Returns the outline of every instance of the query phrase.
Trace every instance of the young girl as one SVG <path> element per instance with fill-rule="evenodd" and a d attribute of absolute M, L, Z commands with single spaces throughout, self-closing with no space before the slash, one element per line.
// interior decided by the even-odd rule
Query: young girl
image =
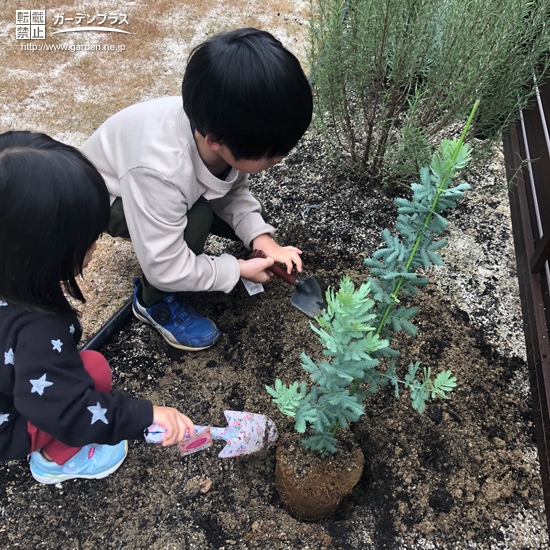
<path fill-rule="evenodd" d="M 84 303 L 84 299 L 75 279 L 90 261 L 98 237 L 108 224 L 110 214 L 109 195 L 102 177 L 88 160 L 76 149 L 42 134 L 26 132 L 8 132 L 0 135 L 0 462 L 21 458 L 31 453 L 30 470 L 35 479 L 42 483 L 56 483 L 75 478 L 102 478 L 115 471 L 127 456 L 127 439 L 144 439 L 144 429 L 154 422 L 166 428 L 163 445 L 174 444 L 193 432 L 193 422 L 174 408 L 155 406 L 148 400 L 133 399 L 120 393 L 111 393 L 111 370 L 104 356 L 94 351 L 79 352 L 77 347 L 82 331 L 76 313 L 67 300 L 63 290 Z"/>

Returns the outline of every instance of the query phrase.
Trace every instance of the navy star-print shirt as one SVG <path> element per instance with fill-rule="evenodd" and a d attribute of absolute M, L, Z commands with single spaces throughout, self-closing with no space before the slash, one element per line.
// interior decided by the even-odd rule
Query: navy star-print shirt
<path fill-rule="evenodd" d="M 76 316 L 51 314 L 27 310 L 0 300 L 0 462 L 24 457 L 30 453 L 30 443 L 27 428 L 27 421 L 67 445 L 77 447 L 92 443 L 103 444 L 115 444 L 125 439 L 143 439 L 143 430 L 153 422 L 152 404 L 149 400 L 134 399 L 117 392 L 108 393 L 95 391 L 93 380 L 84 369 L 77 347 L 82 331 Z"/>

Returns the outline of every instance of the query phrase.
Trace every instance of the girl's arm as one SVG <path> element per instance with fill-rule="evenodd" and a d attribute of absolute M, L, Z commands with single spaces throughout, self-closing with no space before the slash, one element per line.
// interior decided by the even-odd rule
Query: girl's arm
<path fill-rule="evenodd" d="M 115 444 L 125 439 L 143 439 L 143 429 L 153 423 L 153 407 L 151 401 L 131 398 L 121 393 L 107 393 L 94 390 L 95 383 L 84 368 L 72 334 L 75 322 L 61 316 L 29 312 L 24 321 L 15 323 L 13 327 L 14 404 L 19 413 L 39 429 L 46 432 L 65 444 L 76 447 L 91 443 L 106 444 Z"/>

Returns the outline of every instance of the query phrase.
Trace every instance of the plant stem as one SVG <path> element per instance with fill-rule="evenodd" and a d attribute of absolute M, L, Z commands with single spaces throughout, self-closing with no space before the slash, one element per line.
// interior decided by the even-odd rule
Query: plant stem
<path fill-rule="evenodd" d="M 430 211 L 421 227 L 413 248 L 405 265 L 405 270 L 408 271 L 420 245 L 424 232 L 428 225 L 434 213 L 442 191 L 444 190 L 448 180 L 448 174 L 445 174 L 437 190 L 436 195 L 433 200 Z M 394 302 L 387 305 L 381 320 L 375 333 L 379 335 L 394 304 L 397 300 L 397 295 L 404 281 L 404 276 L 401 274 L 391 295 Z M 452 158 L 452 162 L 451 166 L 453 166 L 464 141 L 476 111 L 479 105 L 479 98 L 475 103 L 469 116 L 467 122 L 456 147 Z"/>
<path fill-rule="evenodd" d="M 408 271 L 420 245 L 424 231 L 428 225 L 435 210 L 441 194 L 447 183 L 449 174 L 445 174 L 439 185 L 431 206 L 430 211 L 420 229 L 416 239 L 415 244 L 405 265 L 406 271 Z M 465 138 L 476 112 L 479 105 L 479 100 L 476 100 L 453 154 L 451 161 L 451 167 L 453 166 L 460 150 L 464 142 Z M 397 295 L 402 285 L 404 278 L 402 274 L 397 282 L 391 296 L 394 302 L 387 305 L 381 320 L 375 332 L 376 335 L 379 335 L 392 308 L 397 299 Z M 350 395 L 353 395 L 359 386 L 360 380 L 355 380 L 352 385 L 349 391 Z M 333 431 L 334 436 L 340 423 L 337 423 Z"/>

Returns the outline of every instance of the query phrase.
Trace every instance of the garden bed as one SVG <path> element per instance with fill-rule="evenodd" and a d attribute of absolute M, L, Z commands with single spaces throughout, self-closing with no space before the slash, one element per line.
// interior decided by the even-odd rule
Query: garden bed
<path fill-rule="evenodd" d="M 423 417 L 411 410 L 407 395 L 397 402 L 388 390 L 368 402 L 366 415 L 352 428 L 366 458 L 366 471 L 352 495 L 333 517 L 315 524 L 296 521 L 283 510 L 275 490 L 275 451 L 239 459 L 217 459 L 220 446 L 181 459 L 176 448 L 165 449 L 139 442 L 130 443 L 129 457 L 117 473 L 99 481 L 76 481 L 57 486 L 41 486 L 32 479 L 25 460 L 4 464 L 0 476 L 0 548 L 45 549 L 288 549 L 398 550 L 419 549 L 544 549 L 548 544 L 532 417 L 505 175 L 501 151 L 495 151 L 494 160 L 480 172 L 465 176 L 473 188 L 450 216 L 449 246 L 443 250 L 445 265 L 430 272 L 431 284 L 419 294 L 418 338 L 398 338 L 403 361 L 420 360 L 437 371 L 452 368 L 459 384 L 450 401 L 430 403 Z M 0 128 L 42 131 L 78 147 L 108 117 L 128 105 L 151 98 L 178 94 L 186 57 L 191 48 L 214 33 L 241 26 L 257 26 L 273 32 L 306 66 L 304 50 L 308 11 L 306 2 L 281 0 L 183 0 L 91 0 L 84 5 L 64 6 L 53 0 L 42 1 L 49 24 L 47 43 L 125 44 L 125 53 L 48 51 L 23 51 L 15 38 L 15 6 L 7 1 L 0 8 L 3 27 Z M 151 328 L 132 319 L 104 350 L 114 368 L 115 388 L 180 408 L 198 423 L 221 424 L 225 408 L 269 414 L 282 432 L 292 427 L 271 402 L 263 387 L 278 377 L 286 383 L 303 378 L 298 355 L 303 351 L 316 358 L 320 348 L 305 316 L 290 305 L 291 287 L 274 280 L 261 295 L 249 297 L 241 284 L 229 295 L 213 293 L 190 296 L 190 301 L 219 324 L 223 337 L 212 349 L 192 355 L 171 349 Z M 332 170 L 312 134 L 280 165 L 253 179 L 253 190 L 266 207 L 282 243 L 303 247 L 306 275 L 315 274 L 334 286 L 348 273 L 358 285 L 368 275 L 361 261 L 381 245 L 380 231 L 395 221 L 395 208 L 380 188 L 358 183 Z M 82 284 L 88 302 L 82 311 L 85 339 L 95 332 L 132 294 L 132 278 L 140 273 L 130 244 L 104 237 Z M 49 35 L 54 17 L 63 12 L 70 17 L 79 10 L 94 13 L 108 10 L 128 14 L 130 35 L 117 39 L 97 34 Z M 210 241 L 210 251 L 217 254 L 228 247 L 236 254 L 246 253 L 233 243 Z"/>
<path fill-rule="evenodd" d="M 430 403 L 423 417 L 413 412 L 407 395 L 396 401 L 391 391 L 383 391 L 367 403 L 367 412 L 352 429 L 366 458 L 366 470 L 354 492 L 332 518 L 316 523 L 299 522 L 284 512 L 275 489 L 274 452 L 237 459 L 217 459 L 220 446 L 181 459 L 176 450 L 132 442 L 128 458 L 117 473 L 101 481 L 76 481 L 57 486 L 41 486 L 32 480 L 25 460 L 5 465 L 0 488 L 1 548 L 194 548 L 218 550 L 222 548 L 347 549 L 471 548 L 542 549 L 548 544 L 533 427 L 503 164 L 500 151 L 495 152 L 495 161 L 481 172 L 465 176 L 473 188 L 452 214 L 444 266 L 430 271 L 430 285 L 417 296 L 419 337 L 398 336 L 394 341 L 404 361 L 419 360 L 436 371 L 451 368 L 459 383 L 450 401 Z M 262 294 L 250 297 L 240 283 L 230 295 L 215 293 L 190 295 L 188 300 L 218 323 L 224 335 L 213 348 L 199 353 L 181 352 L 169 347 L 152 328 L 133 319 L 104 350 L 115 371 L 116 388 L 180 408 L 198 423 L 221 425 L 225 408 L 268 414 L 283 432 L 293 427 L 274 407 L 263 387 L 278 377 L 287 383 L 302 378 L 299 356 L 302 350 L 316 358 L 321 348 L 309 327 L 309 319 L 290 305 L 291 287 L 273 280 Z M 395 220 L 395 207 L 378 187 L 358 183 L 332 171 L 312 134 L 280 165 L 253 179 L 252 187 L 278 228 L 278 241 L 302 247 L 305 269 L 335 286 L 345 273 L 361 284 L 367 273 L 361 261 L 381 245 L 380 231 Z M 138 270 L 129 245 L 105 237 L 84 283 L 90 300 L 83 320 L 88 334 L 113 304 L 128 298 L 131 276 Z M 228 246 L 235 255 L 247 253 L 234 243 L 210 240 L 209 249 L 215 253 Z"/>

